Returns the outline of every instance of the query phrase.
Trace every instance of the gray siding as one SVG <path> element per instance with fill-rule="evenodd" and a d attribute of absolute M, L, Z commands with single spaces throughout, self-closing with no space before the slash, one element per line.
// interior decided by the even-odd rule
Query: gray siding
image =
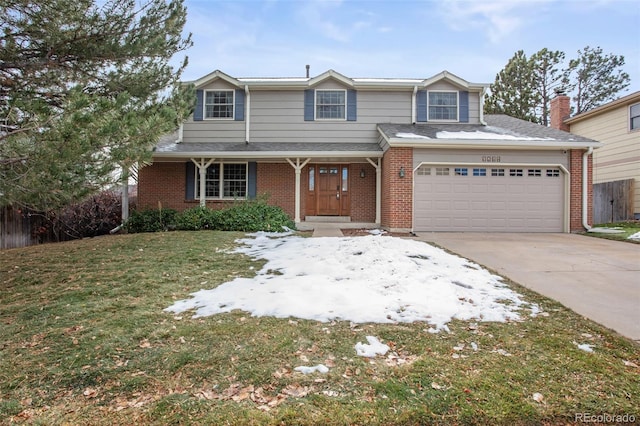
<path fill-rule="evenodd" d="M 377 141 L 379 136 L 375 126 L 379 123 L 394 123 L 411 124 L 412 90 L 357 90 L 357 121 L 326 120 L 304 121 L 304 90 L 257 90 L 250 91 L 250 101 L 246 103 L 250 110 L 250 141 L 254 143 L 267 142 L 316 143 L 325 142 L 348 143 L 369 143 Z M 206 120 L 194 122 L 192 118 L 184 124 L 183 137 L 185 141 L 196 143 L 201 142 L 244 142 L 247 122 L 228 120 Z M 479 117 L 478 93 L 469 93 L 470 123 L 478 123 Z M 324 81 L 312 89 L 349 89 L 337 81 Z M 232 89 L 236 88 L 221 80 L 216 80 L 202 89 Z M 445 82 L 431 85 L 428 89 L 447 90 L 458 90 L 458 88 Z"/>
<path fill-rule="evenodd" d="M 346 142 L 363 143 L 376 141 L 378 136 L 375 124 L 384 122 L 411 123 L 411 92 L 380 92 L 358 91 L 357 118 L 356 122 L 326 120 L 304 121 L 304 98 L 303 91 L 269 91 L 257 90 L 250 93 L 250 138 L 252 143 L 267 142 Z M 205 120 L 197 122 L 190 120 L 184 124 L 184 139 L 190 142 L 244 142 L 246 121 L 216 120 Z M 323 85 L 317 88 L 328 88 Z"/>

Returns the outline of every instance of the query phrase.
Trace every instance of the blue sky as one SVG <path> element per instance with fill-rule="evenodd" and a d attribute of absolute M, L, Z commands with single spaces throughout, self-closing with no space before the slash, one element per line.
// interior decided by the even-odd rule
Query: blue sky
<path fill-rule="evenodd" d="M 182 80 L 197 79 L 216 69 L 236 77 L 289 77 L 304 76 L 306 63 L 311 66 L 311 77 L 331 68 L 349 77 L 391 77 L 426 78 L 447 70 L 470 82 L 491 83 L 517 50 L 522 49 L 529 56 L 543 48 L 564 51 L 568 59 L 575 58 L 579 49 L 600 46 L 606 54 L 624 55 L 626 63 L 624 69 L 631 77 L 631 87 L 620 95 L 640 90 L 640 7 L 635 0 L 468 0 L 464 1 L 430 0 L 419 1 L 311 0 L 185 0 L 189 16 L 184 30 L 193 34 L 194 46 L 186 52 L 190 62 Z"/>

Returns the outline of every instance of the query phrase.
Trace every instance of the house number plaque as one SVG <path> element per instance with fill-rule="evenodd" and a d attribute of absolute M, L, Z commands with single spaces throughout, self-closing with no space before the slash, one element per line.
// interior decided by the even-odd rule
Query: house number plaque
<path fill-rule="evenodd" d="M 496 155 L 484 155 L 486 156 L 482 156 L 482 162 L 491 163 L 500 163 L 501 161 L 501 157 Z"/>

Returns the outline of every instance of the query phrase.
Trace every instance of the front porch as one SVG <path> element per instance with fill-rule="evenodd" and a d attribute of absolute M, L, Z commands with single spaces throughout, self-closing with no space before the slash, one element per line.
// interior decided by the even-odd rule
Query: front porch
<path fill-rule="evenodd" d="M 295 224 L 299 231 L 313 231 L 313 237 L 338 237 L 343 236 L 342 229 L 376 229 L 381 228 L 379 224 L 368 222 L 351 222 L 351 218 L 347 216 L 338 217 L 332 216 L 307 216 L 304 221 Z"/>

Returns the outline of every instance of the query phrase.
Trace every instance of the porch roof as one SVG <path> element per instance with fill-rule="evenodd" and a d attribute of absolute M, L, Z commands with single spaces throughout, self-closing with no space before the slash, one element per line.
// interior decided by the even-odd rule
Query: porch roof
<path fill-rule="evenodd" d="M 303 157 L 325 157 L 342 158 L 367 157 L 371 158 L 382 157 L 383 151 L 378 142 L 368 143 L 303 143 L 261 142 L 239 143 L 225 142 L 213 143 L 187 143 L 178 141 L 178 133 L 163 136 L 154 149 L 153 158 L 180 158 L 203 157 L 246 158 L 280 158 Z"/>

